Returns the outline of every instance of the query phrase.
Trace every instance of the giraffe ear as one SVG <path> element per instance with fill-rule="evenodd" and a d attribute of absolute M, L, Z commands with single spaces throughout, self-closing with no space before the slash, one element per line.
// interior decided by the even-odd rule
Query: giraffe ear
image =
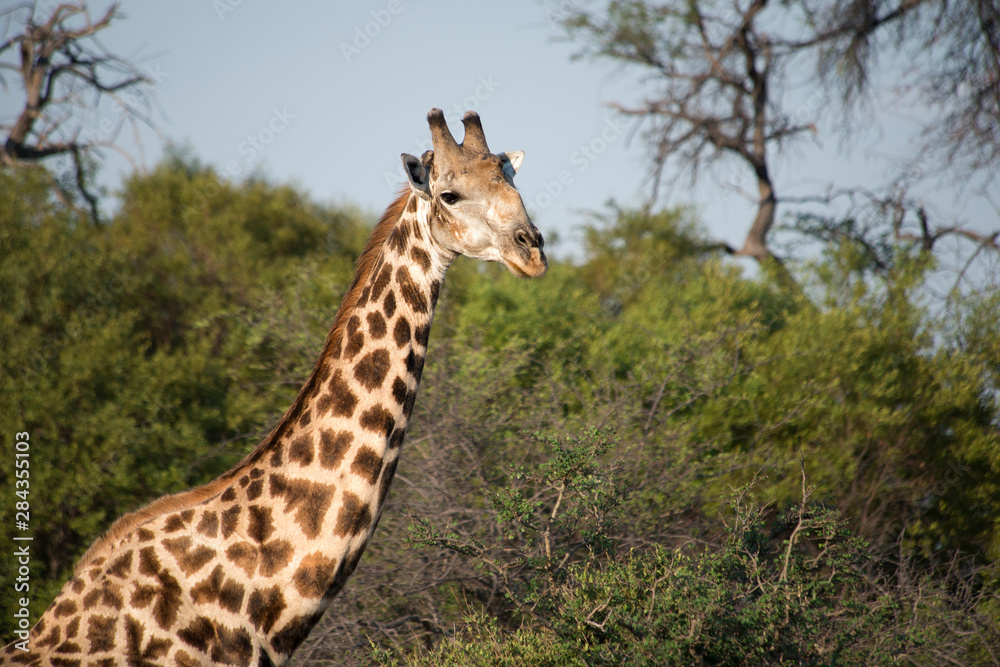
<path fill-rule="evenodd" d="M 411 187 L 414 191 L 421 192 L 427 195 L 430 195 L 429 178 L 429 170 L 422 164 L 420 159 L 412 155 L 404 153 L 401 156 L 402 163 Z"/>
<path fill-rule="evenodd" d="M 504 162 L 504 170 L 507 171 L 508 165 L 513 172 L 508 174 L 511 178 L 518 171 L 525 155 L 523 151 L 508 151 L 497 155 Z"/>

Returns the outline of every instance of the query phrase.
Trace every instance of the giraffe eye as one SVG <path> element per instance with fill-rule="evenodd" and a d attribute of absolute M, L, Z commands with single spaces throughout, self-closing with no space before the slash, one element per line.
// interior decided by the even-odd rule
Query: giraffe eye
<path fill-rule="evenodd" d="M 449 192 L 444 192 L 439 196 L 443 202 L 448 205 L 453 205 L 459 201 L 460 197 L 456 194 L 452 192 L 448 191 Z"/>

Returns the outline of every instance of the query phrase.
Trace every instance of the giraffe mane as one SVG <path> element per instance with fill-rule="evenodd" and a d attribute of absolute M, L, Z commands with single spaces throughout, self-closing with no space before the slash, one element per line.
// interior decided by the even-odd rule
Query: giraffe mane
<path fill-rule="evenodd" d="M 320 380 L 321 370 L 325 359 L 334 354 L 338 355 L 347 323 L 389 236 L 402 214 L 410 197 L 410 188 L 406 185 L 385 211 L 374 228 L 364 249 L 356 262 L 354 278 L 340 305 L 313 372 L 301 389 L 292 404 L 269 434 L 234 468 L 221 477 L 228 479 L 244 468 L 256 462 L 273 443 L 279 440 L 289 426 L 298 419 L 305 407 L 305 399 Z"/>
<path fill-rule="evenodd" d="M 138 526 L 162 514 L 191 507 L 220 493 L 226 488 L 228 480 L 221 477 L 204 485 L 182 492 L 161 497 L 136 511 L 121 516 L 112 525 L 87 551 L 74 567 L 74 576 L 78 575 L 88 564 L 131 532 Z"/>
<path fill-rule="evenodd" d="M 338 353 L 346 325 L 387 239 L 401 216 L 410 197 L 410 190 L 407 184 L 381 216 L 356 264 L 354 278 L 338 309 L 315 369 L 289 408 L 269 434 L 237 465 L 211 482 L 189 490 L 161 497 L 136 511 L 121 516 L 112 525 L 87 551 L 74 568 L 74 575 L 78 575 L 88 564 L 139 526 L 161 515 L 191 507 L 222 493 L 229 485 L 232 478 L 261 458 L 266 450 L 281 437 L 290 424 L 297 420 L 305 406 L 305 399 L 318 381 L 319 372 L 324 361 L 335 348 Z"/>

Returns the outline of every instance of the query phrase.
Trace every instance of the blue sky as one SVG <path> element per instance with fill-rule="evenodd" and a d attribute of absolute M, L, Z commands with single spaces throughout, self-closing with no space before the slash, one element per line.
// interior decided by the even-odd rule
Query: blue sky
<path fill-rule="evenodd" d="M 101 35 L 107 48 L 130 58 L 157 78 L 153 118 L 160 136 L 144 130 L 142 164 L 152 166 L 163 152 L 163 138 L 191 147 L 196 157 L 238 180 L 255 171 L 274 181 L 295 183 L 318 201 L 356 204 L 373 213 L 382 211 L 403 179 L 399 158 L 401 152 L 419 153 L 430 145 L 425 112 L 437 105 L 456 126 L 465 108 L 479 111 L 492 150 L 524 150 L 528 155 L 516 181 L 536 224 L 551 238 L 558 234 L 557 255 L 575 251 L 584 210 L 599 210 L 611 197 L 623 204 L 637 202 L 646 191 L 647 160 L 641 137 L 610 110 L 606 102 L 636 100 L 643 92 L 636 73 L 593 60 L 572 60 L 578 46 L 564 41 L 553 17 L 560 5 L 529 0 L 488 3 L 449 1 L 377 0 L 346 3 L 311 0 L 282 4 L 257 0 L 123 0 L 123 17 Z M 819 133 L 775 164 L 779 195 L 815 194 L 827 184 L 876 186 L 886 180 L 893 157 L 905 153 L 915 125 L 903 114 L 883 113 L 845 148 L 836 132 L 826 93 L 803 78 L 796 103 L 817 114 Z M 667 193 L 663 203 L 693 205 L 711 236 L 739 246 L 752 218 L 753 205 L 732 186 L 753 184 L 739 168 L 721 165 L 691 188 L 683 184 Z M 112 186 L 131 168 L 123 159 L 107 152 L 103 179 Z M 90 122 L 95 125 L 115 113 L 111 105 L 99 109 Z M 0 104 L 3 113 L 17 103 L 13 90 Z M 136 156 L 127 131 L 121 135 L 123 146 Z M 90 2 L 95 15 L 108 4 Z"/>

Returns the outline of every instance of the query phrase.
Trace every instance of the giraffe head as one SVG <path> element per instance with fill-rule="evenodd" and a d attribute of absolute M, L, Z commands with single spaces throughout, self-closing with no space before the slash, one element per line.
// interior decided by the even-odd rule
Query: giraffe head
<path fill-rule="evenodd" d="M 545 273 L 547 264 L 543 249 L 543 239 L 526 212 L 521 197 L 512 183 L 525 154 L 519 151 L 494 154 L 489 151 L 478 114 L 469 110 L 464 116 L 465 136 L 461 145 L 454 140 L 440 109 L 432 109 L 428 115 L 434 147 L 419 158 L 403 153 L 402 159 L 412 192 L 429 205 L 429 221 L 434 240 L 446 250 L 481 260 L 503 262 L 512 273 L 521 277 L 538 277 Z"/>

